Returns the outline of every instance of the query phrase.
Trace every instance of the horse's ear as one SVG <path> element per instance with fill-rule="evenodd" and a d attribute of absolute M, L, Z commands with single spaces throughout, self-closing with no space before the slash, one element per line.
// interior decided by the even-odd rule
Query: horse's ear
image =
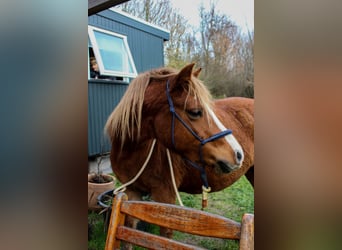
<path fill-rule="evenodd" d="M 195 64 L 193 63 L 187 65 L 181 69 L 177 76 L 177 81 L 180 82 L 184 82 L 188 80 L 190 80 L 193 68 Z"/>
<path fill-rule="evenodd" d="M 197 79 L 199 75 L 202 69 L 203 68 L 200 68 L 196 69 L 193 73 L 193 74 Z"/>

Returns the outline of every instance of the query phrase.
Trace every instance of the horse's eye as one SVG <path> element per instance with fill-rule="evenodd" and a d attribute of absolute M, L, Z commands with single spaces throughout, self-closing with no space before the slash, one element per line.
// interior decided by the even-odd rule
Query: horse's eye
<path fill-rule="evenodd" d="M 189 118 L 193 120 L 198 119 L 201 117 L 202 117 L 203 113 L 201 109 L 192 109 L 190 110 L 186 110 L 187 114 L 189 117 Z"/>

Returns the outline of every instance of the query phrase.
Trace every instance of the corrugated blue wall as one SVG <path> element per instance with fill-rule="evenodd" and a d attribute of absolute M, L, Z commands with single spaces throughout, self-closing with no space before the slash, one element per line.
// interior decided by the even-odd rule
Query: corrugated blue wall
<path fill-rule="evenodd" d="M 97 27 L 127 36 L 127 40 L 134 60 L 137 71 L 140 73 L 151 69 L 160 67 L 164 65 L 163 42 L 169 39 L 169 34 L 163 31 L 139 22 L 113 11 L 106 10 L 95 15 L 88 17 L 88 24 Z M 128 85 L 123 83 L 101 80 L 88 80 L 88 155 L 93 156 L 110 151 L 110 144 L 103 131 L 106 121 L 109 115 L 116 106 L 127 89 Z"/>
<path fill-rule="evenodd" d="M 110 151 L 110 144 L 108 139 L 105 135 L 104 130 L 104 126 L 110 113 L 111 113 L 118 103 L 125 92 L 127 88 L 128 84 L 124 84 L 102 81 L 93 81 L 89 80 L 88 83 L 88 156 L 96 155 Z"/>

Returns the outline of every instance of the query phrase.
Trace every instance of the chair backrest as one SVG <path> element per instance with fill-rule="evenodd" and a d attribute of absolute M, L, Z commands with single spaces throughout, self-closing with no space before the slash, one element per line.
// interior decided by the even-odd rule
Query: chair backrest
<path fill-rule="evenodd" d="M 112 211 L 107 236 L 105 250 L 120 249 L 120 242 L 123 241 L 136 245 L 150 249 L 203 249 L 192 245 L 180 242 L 164 237 L 145 232 L 125 226 L 125 220 L 126 214 L 149 223 L 194 235 L 206 236 L 227 239 L 238 239 L 240 242 L 240 250 L 254 249 L 254 214 L 243 214 L 241 224 L 225 217 L 194 209 L 175 205 L 154 202 L 140 201 L 128 201 L 126 194 L 120 192 L 115 196 L 112 206 Z"/>

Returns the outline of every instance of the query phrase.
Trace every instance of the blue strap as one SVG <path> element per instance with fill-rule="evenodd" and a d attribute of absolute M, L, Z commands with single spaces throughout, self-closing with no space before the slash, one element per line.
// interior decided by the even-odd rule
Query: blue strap
<path fill-rule="evenodd" d="M 201 144 L 203 145 L 209 142 L 211 142 L 225 136 L 229 134 L 232 134 L 232 130 L 225 130 L 223 131 L 222 131 L 206 139 L 202 140 L 201 139 Z"/>

